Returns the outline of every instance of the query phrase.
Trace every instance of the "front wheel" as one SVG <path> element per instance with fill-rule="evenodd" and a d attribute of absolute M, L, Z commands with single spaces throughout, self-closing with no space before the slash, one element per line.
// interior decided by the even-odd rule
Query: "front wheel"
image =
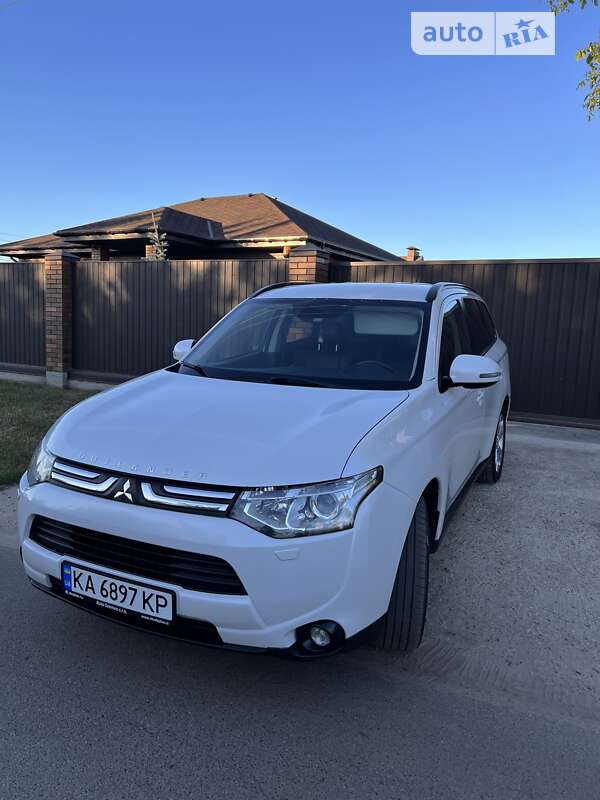
<path fill-rule="evenodd" d="M 374 639 L 375 646 L 385 651 L 408 652 L 417 648 L 421 641 L 425 623 L 428 591 L 429 547 L 429 520 L 427 506 L 422 497 L 418 504 L 405 541 L 387 612 L 377 626 Z"/>
<path fill-rule="evenodd" d="M 506 418 L 504 409 L 500 415 L 491 452 L 478 478 L 479 483 L 485 483 L 492 484 L 496 482 L 500 479 L 502 473 L 506 444 Z"/>

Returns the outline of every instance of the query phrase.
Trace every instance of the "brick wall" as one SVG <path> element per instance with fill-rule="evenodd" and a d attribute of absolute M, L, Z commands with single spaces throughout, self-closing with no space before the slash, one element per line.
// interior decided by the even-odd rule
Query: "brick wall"
<path fill-rule="evenodd" d="M 327 282 L 329 279 L 329 274 L 330 258 L 328 253 L 321 251 L 309 246 L 296 248 L 291 253 L 289 259 L 289 282 Z"/>
<path fill-rule="evenodd" d="M 48 383 L 61 386 L 66 385 L 72 361 L 72 295 L 73 265 L 77 257 L 65 252 L 55 252 L 45 258 L 45 288 L 46 344 L 46 371 Z"/>

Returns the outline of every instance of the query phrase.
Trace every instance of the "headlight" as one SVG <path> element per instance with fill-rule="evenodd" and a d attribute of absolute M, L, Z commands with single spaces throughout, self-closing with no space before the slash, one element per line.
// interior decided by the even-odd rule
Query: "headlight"
<path fill-rule="evenodd" d="M 55 458 L 46 448 L 44 444 L 44 440 L 42 440 L 34 452 L 27 471 L 27 478 L 29 487 L 49 480 L 54 462 Z"/>
<path fill-rule="evenodd" d="M 359 475 L 330 482 L 298 487 L 270 487 L 245 491 L 240 495 L 231 512 L 232 517 L 269 536 L 276 538 L 289 538 L 319 534 L 343 530 L 352 527 L 360 504 L 382 479 L 383 469 L 378 467 Z"/>

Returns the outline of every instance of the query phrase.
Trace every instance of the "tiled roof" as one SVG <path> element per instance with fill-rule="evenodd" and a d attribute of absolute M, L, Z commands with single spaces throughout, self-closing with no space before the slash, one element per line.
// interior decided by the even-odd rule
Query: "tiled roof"
<path fill-rule="evenodd" d="M 338 250 L 376 260 L 397 258 L 388 252 L 265 194 L 250 194 L 204 198 L 60 230 L 53 235 L 0 245 L 0 253 L 63 247 L 83 241 L 82 237 L 97 235 L 99 239 L 110 233 L 147 232 L 152 226 L 153 212 L 158 226 L 164 232 L 200 240 L 227 241 L 259 241 L 305 239 L 328 245 Z"/>
<path fill-rule="evenodd" d="M 71 244 L 69 241 L 53 234 L 30 238 L 0 245 L 0 254 L 4 251 L 15 252 L 22 250 L 27 250 L 44 252 L 50 248 L 69 248 Z"/>
<path fill-rule="evenodd" d="M 220 224 L 198 215 L 183 212 L 173 207 L 163 207 L 56 231 L 56 235 L 75 240 L 79 237 L 96 235 L 100 236 L 112 233 L 145 233 L 152 230 L 155 222 L 160 230 L 168 234 L 176 234 L 201 239 L 223 239 L 223 232 Z"/>

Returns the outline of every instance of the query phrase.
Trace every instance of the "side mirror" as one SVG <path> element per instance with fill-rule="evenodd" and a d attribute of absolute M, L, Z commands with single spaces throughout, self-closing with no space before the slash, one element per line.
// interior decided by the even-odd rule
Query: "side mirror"
<path fill-rule="evenodd" d="M 450 381 L 452 386 L 461 386 L 465 388 L 482 388 L 496 384 L 502 376 L 502 371 L 498 363 L 492 359 L 485 356 L 468 355 L 464 354 L 456 357 L 453 361 L 450 368 Z"/>
<path fill-rule="evenodd" d="M 193 347 L 196 342 L 196 339 L 187 339 L 178 341 L 173 349 L 173 357 L 176 361 L 180 361 L 184 359 L 189 353 Z"/>

